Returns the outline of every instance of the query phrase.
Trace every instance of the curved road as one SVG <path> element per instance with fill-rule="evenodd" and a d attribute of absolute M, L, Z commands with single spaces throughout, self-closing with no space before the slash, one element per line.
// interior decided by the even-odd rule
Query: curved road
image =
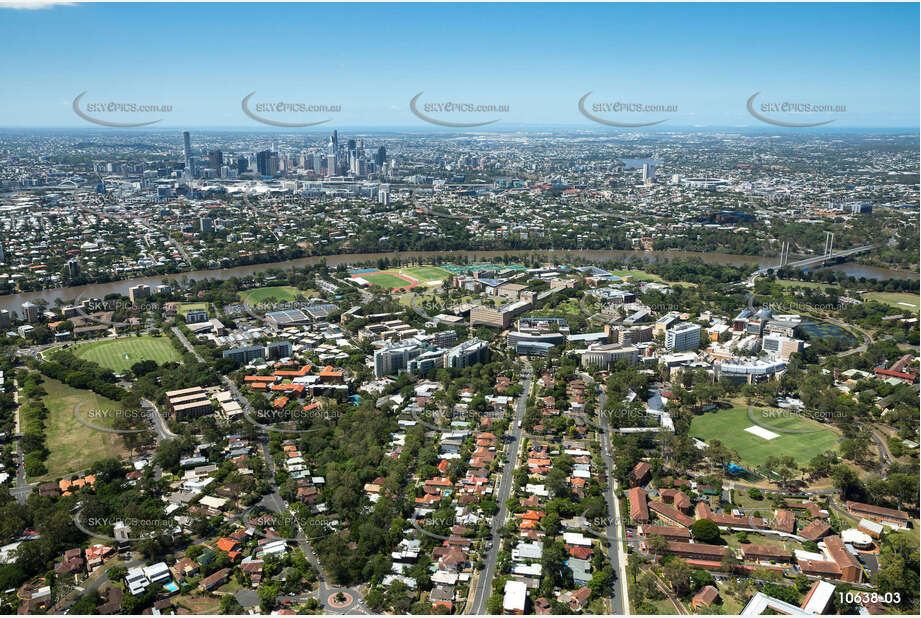
<path fill-rule="evenodd" d="M 318 596 L 325 612 L 337 614 L 370 613 L 363 601 L 359 590 L 355 588 L 339 587 L 329 584 L 323 568 L 295 518 L 300 538 L 298 544 L 309 562 L 317 572 L 319 583 Z M 268 475 L 268 480 L 272 491 L 262 499 L 261 505 L 275 513 L 286 514 L 290 513 L 288 505 L 280 495 L 275 480 L 275 465 L 268 448 L 269 437 L 267 432 L 260 432 L 260 444 Z M 224 385 L 234 396 L 248 414 L 255 415 L 255 410 L 230 379 L 222 375 L 221 379 Z M 199 362 L 205 362 L 178 327 L 173 327 L 172 331 L 188 351 L 194 355 Z M 329 600 L 341 591 L 352 597 L 352 602 L 340 608 L 329 605 Z"/>
<path fill-rule="evenodd" d="M 852 324 L 848 324 L 832 317 L 824 317 L 828 322 L 839 327 L 848 332 L 852 330 L 857 331 L 863 338 L 863 343 L 856 347 L 836 354 L 840 357 L 847 356 L 858 353 L 862 353 L 866 351 L 869 345 L 873 344 L 875 342 L 869 333 L 868 333 L 860 327 Z"/>

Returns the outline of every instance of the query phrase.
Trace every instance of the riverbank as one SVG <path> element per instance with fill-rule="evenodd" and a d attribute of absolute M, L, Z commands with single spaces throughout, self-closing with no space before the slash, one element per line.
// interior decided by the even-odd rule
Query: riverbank
<path fill-rule="evenodd" d="M 734 266 L 772 266 L 778 259 L 770 257 L 681 251 L 664 251 L 654 252 L 615 250 L 562 250 L 558 251 L 508 250 L 489 251 L 418 251 L 375 253 L 340 254 L 325 256 L 314 256 L 279 262 L 249 265 L 222 269 L 192 271 L 166 276 L 159 275 L 79 286 L 57 288 L 0 296 L 0 308 L 20 313 L 23 302 L 43 300 L 52 305 L 57 298 L 66 301 L 78 298 L 102 298 L 109 294 L 117 293 L 127 297 L 129 288 L 141 284 L 152 286 L 160 285 L 165 278 L 171 281 L 186 279 L 195 280 L 208 279 L 225 280 L 235 277 L 240 278 L 273 269 L 291 269 L 325 262 L 332 268 L 341 265 L 350 266 L 376 262 L 383 259 L 391 261 L 429 260 L 440 257 L 446 260 L 461 257 L 472 263 L 489 262 L 507 255 L 516 257 L 535 256 L 562 261 L 579 259 L 593 263 L 616 262 L 626 263 L 635 259 L 647 263 L 654 263 L 678 260 L 698 259 L 707 264 Z M 855 277 L 907 279 L 919 279 L 918 272 L 896 271 L 846 262 L 828 267 Z"/>

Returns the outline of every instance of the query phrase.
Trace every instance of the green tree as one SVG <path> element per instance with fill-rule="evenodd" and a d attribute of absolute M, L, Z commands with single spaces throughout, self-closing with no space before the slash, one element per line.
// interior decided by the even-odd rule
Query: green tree
<path fill-rule="evenodd" d="M 694 539 L 703 543 L 713 544 L 720 540 L 720 532 L 718 526 L 712 521 L 708 519 L 699 519 L 692 524 L 691 528 L 691 532 Z"/>
<path fill-rule="evenodd" d="M 663 563 L 663 574 L 665 578 L 679 596 L 685 596 L 691 591 L 691 576 L 692 570 L 686 561 L 676 558 Z"/>

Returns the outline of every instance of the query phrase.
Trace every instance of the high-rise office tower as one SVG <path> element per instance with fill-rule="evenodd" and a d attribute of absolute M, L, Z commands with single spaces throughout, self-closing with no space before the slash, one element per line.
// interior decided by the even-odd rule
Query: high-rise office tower
<path fill-rule="evenodd" d="M 34 322 L 38 320 L 41 314 L 41 310 L 39 306 L 34 304 L 29 301 L 27 301 L 21 305 L 24 321 L 29 322 Z"/>
<path fill-rule="evenodd" d="M 209 167 L 219 173 L 221 168 L 223 164 L 223 155 L 222 151 L 218 150 L 213 150 L 209 152 Z"/>
<path fill-rule="evenodd" d="M 188 131 L 184 131 L 183 133 L 184 153 L 185 169 L 191 173 L 191 151 L 190 134 Z"/>
<path fill-rule="evenodd" d="M 257 152 L 256 159 L 256 163 L 257 173 L 261 176 L 269 176 L 271 175 L 270 171 L 272 152 L 268 150 Z"/>
<path fill-rule="evenodd" d="M 374 160 L 377 165 L 382 166 L 386 160 L 386 149 L 384 146 L 380 146 L 378 150 Z"/>
<path fill-rule="evenodd" d="M 248 161 L 245 156 L 240 156 L 237 160 L 237 169 L 238 173 L 245 173 L 248 169 Z"/>
<path fill-rule="evenodd" d="M 338 152 L 337 135 L 335 130 L 327 146 L 327 167 L 328 165 L 327 174 L 329 176 L 334 176 L 337 174 L 338 164 Z"/>
<path fill-rule="evenodd" d="M 651 182 L 655 180 L 655 174 L 656 170 L 655 166 L 648 163 L 644 163 L 642 169 L 642 180 L 645 182 Z"/>

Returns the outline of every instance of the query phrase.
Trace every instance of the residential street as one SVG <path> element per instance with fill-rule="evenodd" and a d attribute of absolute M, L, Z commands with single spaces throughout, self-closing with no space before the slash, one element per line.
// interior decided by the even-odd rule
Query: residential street
<path fill-rule="evenodd" d="M 612 586 L 610 600 L 612 614 L 619 615 L 630 615 L 630 609 L 628 600 L 626 566 L 626 555 L 620 540 L 626 536 L 622 524 L 622 514 L 619 506 L 619 502 L 614 495 L 615 482 L 611 475 L 613 468 L 610 443 L 611 439 L 610 429 L 606 417 L 602 412 L 607 400 L 606 392 L 603 386 L 599 386 L 598 397 L 598 414 L 600 419 L 602 454 L 604 460 L 606 485 L 605 490 L 605 499 L 608 511 L 608 524 L 605 530 L 606 541 L 608 548 L 608 557 L 619 580 Z M 595 384 L 594 380 L 587 374 L 579 374 L 587 384 Z"/>
<path fill-rule="evenodd" d="M 495 569 L 501 542 L 497 534 L 504 524 L 507 516 L 507 509 L 506 504 L 511 492 L 513 481 L 513 474 L 516 466 L 521 440 L 521 429 L 518 423 L 523 420 L 531 387 L 532 372 L 530 365 L 526 364 L 522 370 L 522 393 L 517 403 L 514 417 L 510 429 L 512 439 L 508 447 L 507 461 L 503 470 L 497 497 L 499 508 L 498 512 L 492 523 L 492 545 L 484 559 L 485 566 L 479 575 L 478 583 L 476 588 L 473 602 L 468 613 L 473 614 L 486 614 L 486 602 L 491 594 L 492 582 L 495 575 Z"/>

